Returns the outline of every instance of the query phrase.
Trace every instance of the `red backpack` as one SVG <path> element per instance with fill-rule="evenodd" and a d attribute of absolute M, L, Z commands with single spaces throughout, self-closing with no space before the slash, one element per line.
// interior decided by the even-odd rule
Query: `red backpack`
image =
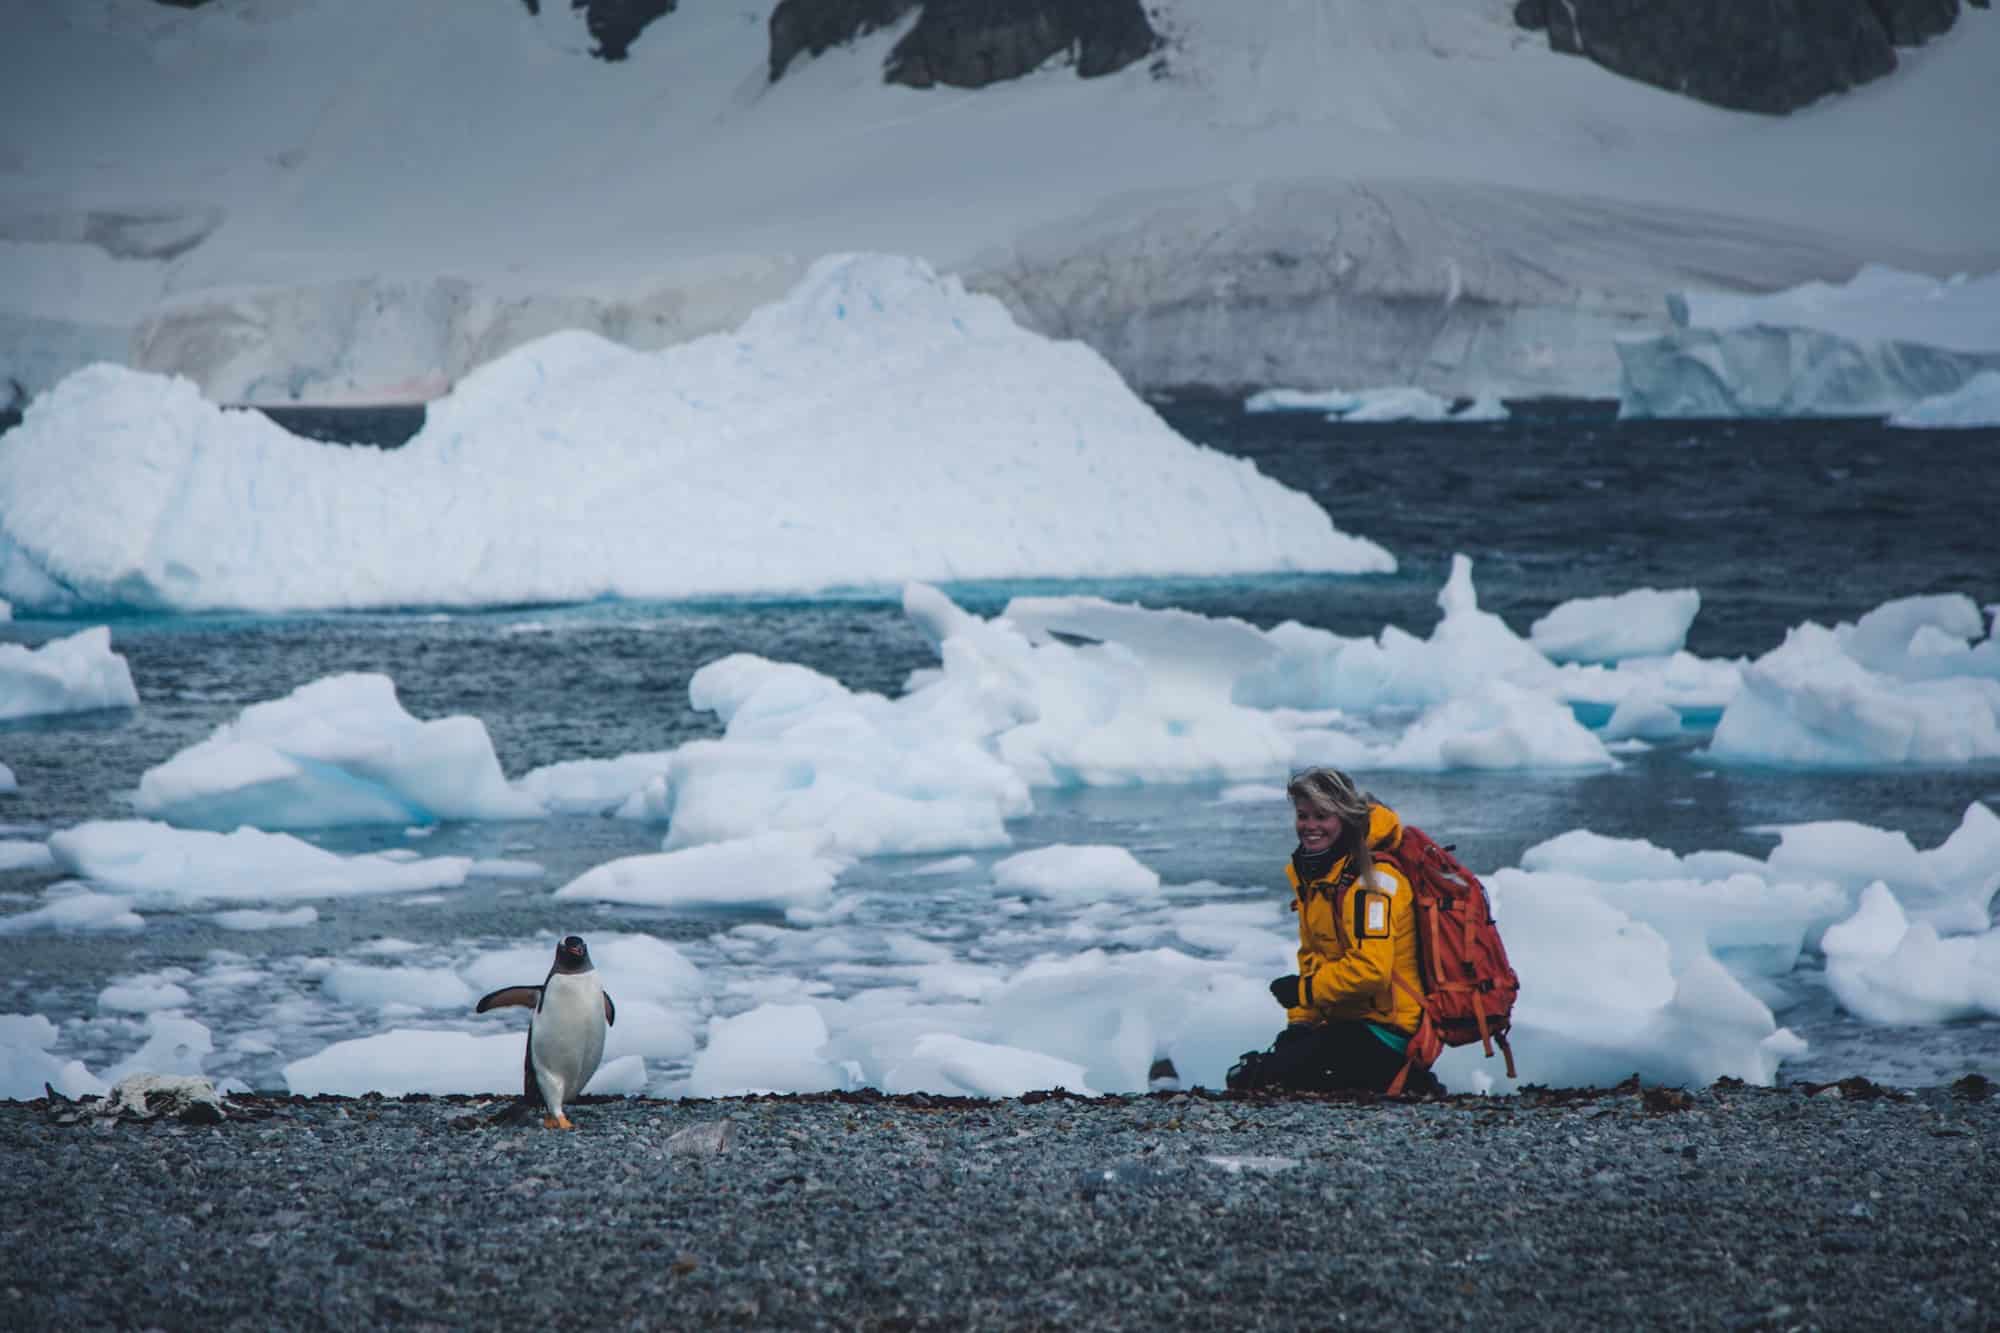
<path fill-rule="evenodd" d="M 1520 983 L 1509 962 L 1483 884 L 1447 849 L 1413 826 L 1405 825 L 1397 847 L 1376 849 L 1375 855 L 1400 869 L 1413 891 L 1422 995 L 1413 994 L 1404 980 L 1391 974 L 1395 985 L 1417 1000 L 1423 1015 L 1408 1045 L 1406 1063 L 1386 1090 L 1391 1096 L 1401 1092 L 1413 1068 L 1430 1066 L 1445 1047 L 1481 1042 L 1489 1059 L 1496 1043 L 1505 1058 L 1508 1078 L 1517 1077 L 1507 1033 Z"/>

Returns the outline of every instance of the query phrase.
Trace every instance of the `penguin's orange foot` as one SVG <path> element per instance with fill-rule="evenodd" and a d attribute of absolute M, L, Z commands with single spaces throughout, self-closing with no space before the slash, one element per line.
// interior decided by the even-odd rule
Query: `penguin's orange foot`
<path fill-rule="evenodd" d="M 552 1117 L 544 1117 L 544 1128 L 563 1130 L 567 1131 L 576 1129 L 573 1123 L 566 1115 L 559 1114 Z"/>

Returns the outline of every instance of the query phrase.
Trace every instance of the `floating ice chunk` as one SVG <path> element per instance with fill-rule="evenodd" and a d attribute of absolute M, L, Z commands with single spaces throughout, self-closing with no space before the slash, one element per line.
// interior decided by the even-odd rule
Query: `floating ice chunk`
<path fill-rule="evenodd" d="M 1613 1083 L 1635 1072 L 1651 1082 L 1706 1084 L 1724 1075 L 1769 1085 L 1783 1060 L 1804 1050 L 1797 1036 L 1778 1026 L 1768 1007 L 1750 993 L 1687 931 L 1675 942 L 1604 898 L 1598 887 L 1574 875 L 1502 869 L 1484 877 L 1523 988 L 1514 1013 L 1513 1038 L 1521 1080 L 1570 1086 Z M 1452 1089 L 1474 1087 L 1484 1069 L 1479 1045 L 1447 1050 L 1436 1069 Z M 1588 854 L 1602 857 L 1608 849 L 1593 845 Z"/>
<path fill-rule="evenodd" d="M 1278 720 L 1231 699 L 1236 680 L 1263 652 L 1254 629 L 1240 622 L 1112 604 L 1095 599 L 1023 599 L 990 623 L 964 613 L 933 589 L 912 584 L 905 591 L 905 610 L 938 645 L 943 668 L 914 677 L 908 703 L 934 717 L 959 717 L 1032 786 L 1117 785 L 1144 782 L 1180 782 L 1259 776 L 1283 769 L 1290 745 Z M 1024 619 L 1018 625 L 1010 616 L 1016 606 Z M 1067 643 L 1063 634 L 1092 642 Z"/>
<path fill-rule="evenodd" d="M 468 857 L 445 857 L 403 862 L 376 855 L 342 857 L 289 835 L 244 828 L 229 834 L 171 828 L 149 820 L 92 821 L 52 835 L 48 847 L 59 867 L 94 884 L 138 899 L 140 904 L 178 910 L 209 902 L 272 902 L 424 890 L 463 884 L 471 863 Z"/>
<path fill-rule="evenodd" d="M 145 920 L 132 910 L 133 901 L 131 897 L 90 892 L 73 883 L 52 886 L 45 893 L 45 906 L 0 918 L 0 936 L 20 935 L 41 931 L 60 933 L 141 930 Z"/>
<path fill-rule="evenodd" d="M 1315 412 L 1336 415 L 1354 410 L 1363 403 L 1362 395 L 1338 389 L 1310 390 L 1275 388 L 1255 392 L 1245 399 L 1243 411 L 1253 414 L 1279 412 Z"/>
<path fill-rule="evenodd" d="M 1188 1086 L 1222 1087 L 1227 1069 L 1244 1050 L 1267 1045 L 1283 1019 L 1268 993 L 1266 970 L 1247 977 L 1231 965 L 1193 958 L 1173 948 L 1114 953 L 1093 949 L 1029 962 L 982 999 L 977 1022 L 961 1035 L 1040 1053 L 1082 1066 L 1086 1085 L 1100 1092 L 1145 1092 L 1153 1059 L 1169 1054 Z M 907 1058 L 906 1052 L 882 1051 L 876 1057 L 887 1065 Z M 1275 932 L 1276 959 L 1290 956 Z M 921 1031 L 937 1031 L 941 1026 L 934 1014 Z"/>
<path fill-rule="evenodd" d="M 1951 392 L 1922 398 L 1890 416 L 1887 424 L 1893 427 L 1920 429 L 1962 429 L 2000 426 L 2000 370 L 1982 370 Z"/>
<path fill-rule="evenodd" d="M 521 1085 L 522 1034 L 515 1032 L 483 1037 L 460 1032 L 400 1029 L 334 1043 L 312 1056 L 289 1062 L 282 1070 L 288 1089 L 295 1095 L 327 1094 L 356 1096 L 375 1091 L 387 1095 L 519 1092 Z"/>
<path fill-rule="evenodd" d="M 1455 554 L 1449 578 L 1437 597 L 1443 615 L 1428 639 L 1419 639 L 1395 626 L 1386 627 L 1376 639 L 1349 639 L 1293 623 L 1275 627 L 1268 635 L 1279 651 L 1277 658 L 1246 673 L 1233 692 L 1237 702 L 1260 708 L 1339 709 L 1360 713 L 1429 707 L 1462 694 L 1477 693 L 1496 678 L 1537 691 L 1553 691 L 1564 677 L 1555 664 L 1493 614 L 1479 609 L 1471 559 Z"/>
<path fill-rule="evenodd" d="M 95 710 L 139 707 L 139 700 L 126 659 L 110 649 L 110 630 L 100 625 L 31 649 L 13 643 L 0 644 L 0 720 Z"/>
<path fill-rule="evenodd" d="M 1450 415 L 1450 400 L 1416 386 L 1394 386 L 1363 391 L 1355 395 L 1359 400 L 1353 407 L 1332 413 L 1332 418 L 1344 423 L 1419 422 L 1438 422 Z"/>
<path fill-rule="evenodd" d="M 514 786 L 553 814 L 610 814 L 653 780 L 662 777 L 670 770 L 671 752 L 642 752 L 606 759 L 589 759 L 562 761 L 529 771 Z"/>
<path fill-rule="evenodd" d="M 1631 701 L 1630 718 L 1653 717 L 1663 708 L 1673 708 L 1684 728 L 1710 727 L 1739 691 L 1746 660 L 1709 660 L 1681 651 L 1664 658 L 1628 658 L 1613 666 L 1568 664 L 1562 668 L 1555 692 L 1574 705 L 1610 706 L 1615 716 L 1617 707 Z"/>
<path fill-rule="evenodd" d="M 1667 740 L 1680 736 L 1684 731 L 1682 715 L 1679 711 L 1656 696 L 1635 692 L 1621 699 L 1604 725 L 1602 736 L 1606 742 L 1629 740 Z"/>
<path fill-rule="evenodd" d="M 289 910 L 236 909 L 217 912 L 209 918 L 225 929 L 240 931 L 298 928 L 314 924 L 319 918 L 319 912 L 309 904 Z"/>
<path fill-rule="evenodd" d="M 1865 889 L 1855 915 L 1824 932 L 1828 986 L 1844 1008 L 1864 1021 L 1885 1024 L 1940 1024 L 2000 1011 L 1985 1004 L 1992 987 L 1988 975 L 1976 969 L 2000 958 L 2000 930 L 1943 939 L 1929 922 L 1910 922 L 1887 885 L 1877 880 Z"/>
<path fill-rule="evenodd" d="M 1915 916 L 1947 931 L 1974 932 L 1987 929 L 1992 900 L 2000 887 L 2000 817 L 1981 802 L 1969 804 L 1957 830 L 1940 846 L 1925 852 L 1916 849 L 1907 834 L 1846 821 L 1824 821 L 1785 826 L 1768 862 L 1772 873 L 1789 878 L 1826 880 L 1841 886 L 1851 897 L 1872 881 L 1880 879 Z"/>
<path fill-rule="evenodd" d="M 130 1013 L 149 1013 L 157 1010 L 183 1008 L 193 1002 L 190 993 L 174 981 L 135 979 L 107 986 L 98 994 L 97 1003 L 100 1009 Z"/>
<path fill-rule="evenodd" d="M 90 1073 L 81 1060 L 62 1060 L 47 1053 L 60 1034 L 55 1024 L 42 1014 L 0 1014 L 0 1099 L 31 1100 L 45 1096 L 44 1083 L 54 1087 L 57 1092 L 72 1099 L 107 1094 L 110 1084 Z"/>
<path fill-rule="evenodd" d="M 1600 881 L 1622 882 L 1676 878 L 1684 873 L 1680 856 L 1645 839 L 1613 838 L 1584 829 L 1573 829 L 1529 847 L 1521 856 L 1520 869 L 1531 872 L 1565 871 Z"/>
<path fill-rule="evenodd" d="M 1295 753 L 1297 764 L 1320 763 L 1387 770 L 1522 769 L 1594 769 L 1618 766 L 1600 738 L 1576 720 L 1572 710 L 1550 698 L 1496 679 L 1479 692 L 1452 697 L 1427 711 L 1396 740 L 1384 746 L 1362 744 L 1330 732 L 1300 732 Z"/>
<path fill-rule="evenodd" d="M 441 819 L 520 819 L 541 817 L 545 812 L 536 798 L 507 785 L 483 722 L 465 715 L 420 722 L 401 708 L 392 680 L 380 674 L 334 675 L 302 686 L 283 698 L 253 705 L 209 737 L 142 775 L 134 806 L 140 813 L 189 827 L 293 829 L 369 823 L 422 824 Z"/>
<path fill-rule="evenodd" d="M 842 1069 L 820 1057 L 829 1037 L 828 1027 L 816 1008 L 808 1004 L 766 1004 L 731 1018 L 718 1018 L 710 1024 L 706 1046 L 695 1056 L 688 1084 L 688 1096 L 717 1097 L 761 1093 L 814 1092 L 846 1087 L 848 1080 Z"/>
<path fill-rule="evenodd" d="M 10 793 L 18 790 L 18 781 L 12 769 L 4 763 L 0 763 L 0 794 Z"/>
<path fill-rule="evenodd" d="M 135 1053 L 101 1072 L 105 1081 L 114 1085 L 132 1074 L 173 1074 L 198 1075 L 203 1073 L 203 1061 L 214 1049 L 210 1030 L 203 1024 L 175 1011 L 148 1013 L 145 1022 L 146 1041 Z"/>
<path fill-rule="evenodd" d="M 1825 931 L 1821 945 L 1822 951 L 1831 959 L 1874 959 L 1886 957 L 1894 952 L 1908 928 L 1909 921 L 1900 904 L 1885 883 L 1878 880 L 1866 886 L 1854 915 Z"/>
<path fill-rule="evenodd" d="M 0 840 L 0 872 L 23 870 L 39 870 L 53 867 L 54 863 L 45 842 L 34 842 L 15 840 Z"/>
<path fill-rule="evenodd" d="M 1160 887 L 1160 875 L 1138 861 L 1126 848 L 1112 846 L 1075 846 L 1055 844 L 1008 856 L 993 866 L 993 877 L 1000 888 L 1065 902 L 1093 902 L 1111 898 L 1155 895 Z"/>
<path fill-rule="evenodd" d="M 555 892 L 557 900 L 592 900 L 660 907 L 703 908 L 782 908 L 823 906 L 831 900 L 831 889 L 850 860 L 835 851 L 830 838 L 809 833 L 770 833 L 649 855 L 622 858 L 594 867 Z"/>
<path fill-rule="evenodd" d="M 667 776 L 652 783 L 623 812 L 669 821 L 668 849 L 748 836 L 769 829 L 825 833 L 847 855 L 937 851 L 1006 845 L 1004 818 L 1030 809 L 1026 783 L 986 748 L 979 701 L 921 692 L 893 702 L 875 694 L 857 693 L 808 668 L 737 653 L 701 667 L 689 681 L 692 706 L 716 713 L 726 724 L 722 739 L 690 742 L 674 752 Z"/>
<path fill-rule="evenodd" d="M 1927 764 L 1963 764 L 2000 758 L 2000 646 L 1991 640 L 1956 656 L 1929 651 L 1913 655 L 1906 651 L 1918 632 L 1908 612 L 1915 610 L 1934 626 L 1936 615 L 1952 616 L 1955 602 L 1949 599 L 1915 608 L 1890 604 L 1874 625 L 1829 629 L 1811 622 L 1791 629 L 1781 646 L 1753 662 L 1744 672 L 1742 688 L 1720 718 L 1707 753 L 1721 762 L 1806 767 L 1877 767 Z M 1888 646 L 1902 630 L 1900 651 Z"/>
<path fill-rule="evenodd" d="M 587 940 L 604 989 L 611 995 L 621 1014 L 611 1039 L 614 1047 L 627 1024 L 624 1016 L 627 1006 L 645 1003 L 676 1013 L 688 1011 L 708 990 L 700 971 L 669 942 L 644 934 L 592 934 Z M 547 973 L 557 936 L 551 935 L 535 943 L 486 952 L 458 970 L 475 995 L 509 986 L 538 984 Z"/>
<path fill-rule="evenodd" d="M 1025 1049 L 976 1041 L 949 1033 L 931 1033 L 918 1038 L 912 1049 L 913 1059 L 930 1064 L 971 1095 L 1011 1099 L 1032 1091 L 1061 1088 L 1081 1096 L 1096 1096 L 1087 1085 L 1081 1065 Z"/>
<path fill-rule="evenodd" d="M 358 1008 L 383 1008 L 399 1006 L 420 1010 L 443 1009 L 469 1009 L 476 998 L 467 984 L 454 972 L 447 968 L 387 967 L 346 963 L 335 966 L 320 981 L 322 990 L 339 1003 Z"/>
<path fill-rule="evenodd" d="M 1700 592 L 1691 588 L 1665 590 L 1641 588 L 1615 595 L 1574 599 L 1559 605 L 1530 625 L 1530 640 L 1537 649 L 1555 661 L 1607 663 L 1635 657 L 1664 657 L 1680 651 L 1700 605 Z"/>

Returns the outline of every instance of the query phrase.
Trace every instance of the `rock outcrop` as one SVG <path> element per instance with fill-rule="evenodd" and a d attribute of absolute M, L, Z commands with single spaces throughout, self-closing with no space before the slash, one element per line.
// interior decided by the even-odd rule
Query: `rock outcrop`
<path fill-rule="evenodd" d="M 1734 0 L 1686 0 L 1666 6 L 1652 0 L 1519 0 L 1514 12 L 1520 27 L 1545 31 L 1553 51 L 1584 56 L 1614 72 L 1724 108 L 1780 115 L 1890 73 L 1896 66 L 1895 46 L 1917 45 L 1948 30 L 1958 18 L 1959 0 L 1773 0 L 1746 6 Z"/>
<path fill-rule="evenodd" d="M 632 43 L 646 27 L 656 20 L 674 11 L 678 0 L 567 0 L 573 10 L 584 11 L 587 29 L 596 45 L 591 54 L 608 61 L 625 60 Z M 540 14 L 541 0 L 522 0 L 530 15 Z M 559 4 L 566 0 L 552 0 Z"/>
<path fill-rule="evenodd" d="M 769 19 L 769 79 L 775 83 L 795 58 L 802 53 L 810 57 L 897 22 L 918 5 L 922 0 L 781 0 Z"/>
<path fill-rule="evenodd" d="M 941 85 L 973 89 L 1020 77 L 1065 52 L 1072 52 L 1078 75 L 1088 78 L 1112 73 L 1148 56 L 1162 44 L 1139 0 L 922 0 L 920 16 L 885 60 L 884 81 L 919 88 Z M 813 55 L 899 21 L 917 7 L 920 0 L 783 0 L 770 17 L 770 76 L 775 82 L 800 52 Z"/>

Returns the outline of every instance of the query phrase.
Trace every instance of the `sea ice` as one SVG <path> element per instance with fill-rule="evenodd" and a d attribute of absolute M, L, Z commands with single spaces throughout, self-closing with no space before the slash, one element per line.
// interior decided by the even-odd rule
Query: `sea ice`
<path fill-rule="evenodd" d="M 1700 605 L 1700 594 L 1693 588 L 1666 590 L 1641 588 L 1619 594 L 1575 599 L 1560 604 L 1530 625 L 1530 642 L 1543 653 L 1557 662 L 1611 663 L 1634 657 L 1667 657 L 1680 651 Z"/>
<path fill-rule="evenodd" d="M 55 714 L 139 706 L 139 698 L 126 660 L 110 648 L 110 630 L 102 625 L 54 640 L 32 650 L 15 643 L 0 643 L 0 721 Z"/>
<path fill-rule="evenodd" d="M 1718 762 L 1806 767 L 1887 767 L 1924 764 L 1963 764 L 2000 758 L 2000 649 L 1971 598 L 1951 596 L 1899 599 L 1831 629 L 1811 621 L 1793 628 L 1780 645 L 1744 669 L 1742 688 L 1724 710 L 1707 751 Z"/>
<path fill-rule="evenodd" d="M 282 698 L 253 705 L 205 739 L 142 774 L 134 805 L 137 812 L 183 826 L 212 829 L 306 829 L 348 824 L 427 824 L 440 819 L 494 820 L 540 818 L 545 812 L 538 799 L 508 786 L 483 722 L 463 715 L 419 722 L 401 707 L 393 682 L 382 674 L 333 675 L 301 686 Z"/>
<path fill-rule="evenodd" d="M 463 884 L 471 862 L 467 857 L 444 857 L 405 862 L 374 855 L 343 857 L 286 834 L 241 828 L 230 834 L 174 828 L 147 820 L 90 821 L 51 836 L 48 847 L 59 869 L 146 906 L 178 911 L 212 902 L 284 902 L 302 899 L 417 891 Z"/>

